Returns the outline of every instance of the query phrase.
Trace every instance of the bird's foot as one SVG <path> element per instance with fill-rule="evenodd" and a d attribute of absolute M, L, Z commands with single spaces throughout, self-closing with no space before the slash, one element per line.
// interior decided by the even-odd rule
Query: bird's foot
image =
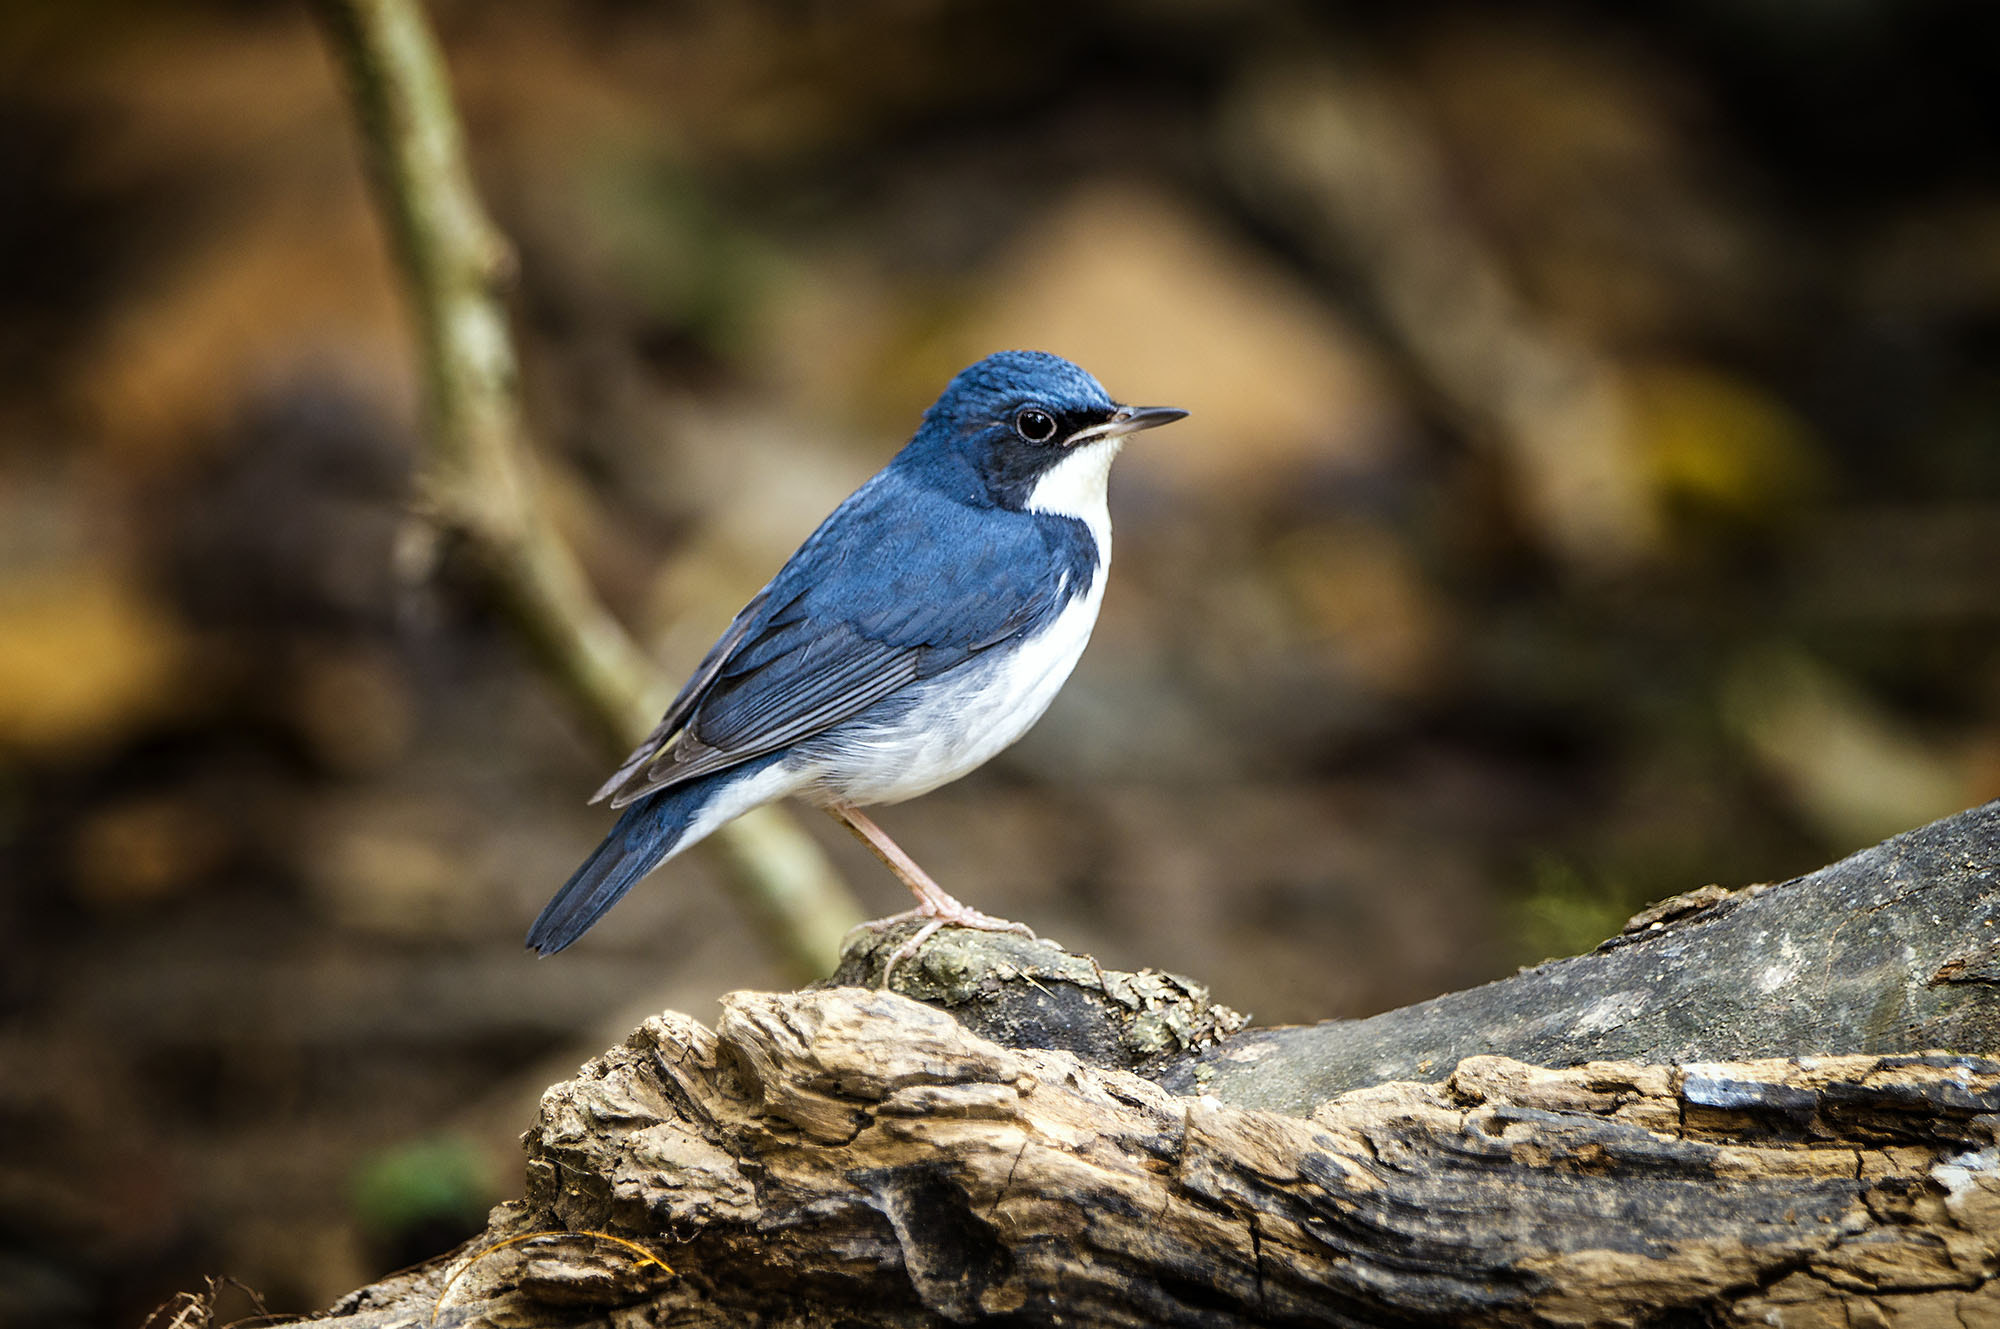
<path fill-rule="evenodd" d="M 940 891 L 935 899 L 927 895 L 918 907 L 891 916 L 858 924 L 852 931 L 885 931 L 909 922 L 922 921 L 922 926 L 891 953 L 883 966 L 880 986 L 887 987 L 896 966 L 911 957 L 942 928 L 948 925 L 984 931 L 1013 933 L 1037 940 L 1035 932 L 1025 924 L 1000 918 L 975 909 Z"/>

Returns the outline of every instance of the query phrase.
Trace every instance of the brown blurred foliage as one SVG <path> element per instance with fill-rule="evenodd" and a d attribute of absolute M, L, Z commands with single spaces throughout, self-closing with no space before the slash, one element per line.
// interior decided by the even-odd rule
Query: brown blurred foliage
<path fill-rule="evenodd" d="M 832 504 L 890 454 L 950 372 L 989 349 L 1033 345 L 1077 358 L 1118 395 L 1192 410 L 1119 463 L 1117 568 L 1094 646 L 1046 724 L 988 770 L 883 819 L 954 892 L 1120 964 L 1184 969 L 1267 1022 L 1365 1013 L 1593 942 L 1644 901 L 1704 883 L 1776 878 L 2000 790 L 2000 125 L 1993 13 L 1977 4 L 1326 7 L 1303 4 L 547 3 L 436 5 L 488 203 L 519 249 L 518 332 L 554 505 L 607 597 L 678 673 Z M 642 1010 L 778 980 L 695 860 L 674 863 L 571 954 L 532 963 L 519 933 L 605 823 L 579 805 L 600 774 L 591 752 L 410 514 L 416 391 L 402 313 L 328 58 L 296 5 L 27 0 L 0 13 L 0 1207 L 0 1319 L 129 1326 L 171 1291 L 226 1272 L 299 1309 L 446 1242 L 513 1183 L 512 1137 L 540 1085 Z M 829 826 L 823 836 L 873 906 L 895 908 L 895 888 Z"/>

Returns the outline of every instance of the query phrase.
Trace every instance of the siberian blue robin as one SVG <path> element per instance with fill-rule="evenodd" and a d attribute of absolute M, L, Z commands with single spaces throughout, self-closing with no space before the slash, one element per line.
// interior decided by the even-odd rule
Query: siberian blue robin
<path fill-rule="evenodd" d="M 882 924 L 917 919 L 925 925 L 890 958 L 890 968 L 945 924 L 995 930 L 1027 930 L 965 906 L 944 891 L 858 808 L 910 799 L 965 775 L 1020 738 L 1045 711 L 1082 653 L 1098 616 L 1112 547 L 1106 496 L 1109 467 L 1129 434 L 1183 418 L 1178 408 L 1119 406 L 1082 368 L 1049 353 L 1010 351 L 989 356 L 959 373 L 925 415 L 911 442 L 827 518 L 716 641 L 651 734 L 596 794 L 624 812 L 603 842 L 560 889 L 532 925 L 526 944 L 546 956 L 569 946 L 644 875 L 730 820 L 759 805 L 792 795 L 824 807 L 860 837 L 918 897 L 918 907 Z"/>

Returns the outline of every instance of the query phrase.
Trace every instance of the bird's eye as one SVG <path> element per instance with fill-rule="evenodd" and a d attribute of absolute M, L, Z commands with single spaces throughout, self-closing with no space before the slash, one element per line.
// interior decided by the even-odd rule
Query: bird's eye
<path fill-rule="evenodd" d="M 1035 444 L 1047 443 L 1055 436 L 1058 427 L 1055 419 L 1048 411 L 1035 407 L 1028 407 L 1020 411 L 1015 418 L 1015 431 L 1025 441 Z"/>

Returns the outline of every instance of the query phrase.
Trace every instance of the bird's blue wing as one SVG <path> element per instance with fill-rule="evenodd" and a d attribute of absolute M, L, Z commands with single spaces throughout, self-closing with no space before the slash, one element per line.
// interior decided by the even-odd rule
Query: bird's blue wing
<path fill-rule="evenodd" d="M 962 664 L 980 651 L 1023 634 L 1052 616 L 1090 581 L 1095 555 L 1087 530 L 1073 520 L 963 504 L 900 479 L 892 469 L 878 476 L 837 509 L 717 643 L 656 730 L 600 792 L 621 807 L 651 792 L 732 766 L 804 739 L 854 717 L 905 686 Z"/>
<path fill-rule="evenodd" d="M 768 587 L 750 601 L 738 614 L 722 637 L 707 652 L 692 675 L 668 707 L 658 725 L 589 800 L 593 804 L 612 796 L 655 758 L 685 722 L 690 712 L 736 648 L 759 623 L 768 595 Z"/>

